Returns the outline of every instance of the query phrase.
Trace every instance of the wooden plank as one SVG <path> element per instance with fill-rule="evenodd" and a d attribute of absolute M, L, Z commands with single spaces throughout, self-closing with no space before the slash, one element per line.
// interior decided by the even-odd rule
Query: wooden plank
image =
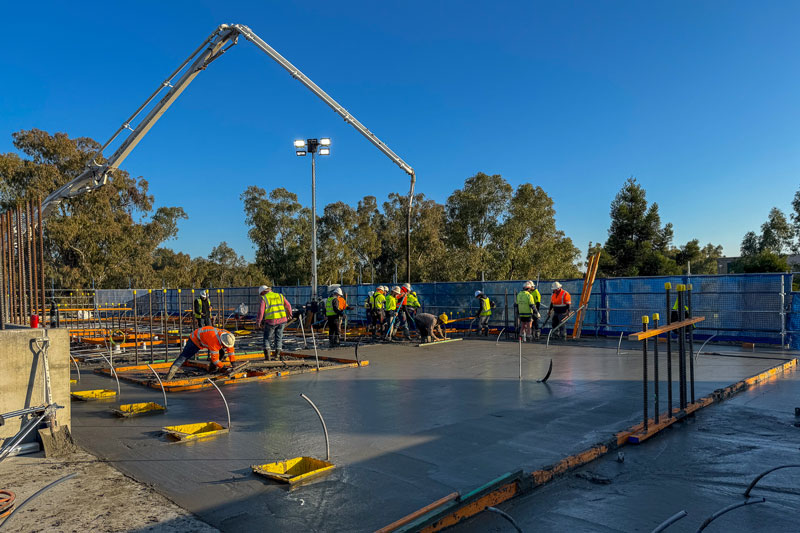
<path fill-rule="evenodd" d="M 696 318 L 687 319 L 683 321 L 674 323 L 657 328 L 631 334 L 628 336 L 628 340 L 632 340 L 637 341 L 649 338 L 687 326 L 698 323 L 705 320 L 705 317 L 694 317 Z"/>

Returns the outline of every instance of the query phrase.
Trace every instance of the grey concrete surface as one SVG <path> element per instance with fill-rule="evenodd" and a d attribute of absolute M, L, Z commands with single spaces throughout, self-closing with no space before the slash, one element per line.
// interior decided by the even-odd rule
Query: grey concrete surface
<path fill-rule="evenodd" d="M 747 391 L 727 401 L 702 410 L 693 417 L 641 445 L 625 447 L 623 463 L 614 452 L 526 496 L 498 506 L 513 517 L 524 531 L 551 532 L 612 532 L 651 531 L 664 520 L 681 510 L 689 512 L 687 516 L 667 529 L 668 533 L 695 532 L 708 516 L 725 507 L 743 500 L 743 492 L 756 475 L 776 466 L 800 462 L 800 418 L 794 416 L 794 407 L 800 407 L 800 372 L 796 371 L 780 379 Z M 787 469 L 774 472 L 760 481 L 750 496 L 766 498 L 767 502 L 734 510 L 713 521 L 706 532 L 797 532 L 800 503 L 800 469 Z M 457 527 L 453 531 L 505 532 L 515 530 L 499 516 L 483 513 Z"/>
<path fill-rule="evenodd" d="M 20 328 L 0 331 L 0 408 L 0 414 L 45 404 L 43 363 L 37 349 L 32 343 L 33 338 L 41 338 L 45 330 L 39 329 Z M 55 330 L 47 329 L 47 334 L 51 341 L 48 354 L 52 393 L 54 402 L 65 407 L 57 411 L 57 420 L 60 425 L 70 426 L 70 377 L 69 338 L 67 330 Z M 0 429 L 0 442 L 15 435 L 19 431 L 22 418 L 16 417 L 8 420 Z M 36 435 L 35 430 L 28 440 L 33 440 Z"/>
<path fill-rule="evenodd" d="M 371 361 L 368 367 L 304 375 L 263 383 L 243 384 L 224 388 L 234 422 L 231 434 L 200 442 L 169 444 L 159 432 L 163 425 L 209 421 L 225 422 L 224 408 L 216 390 L 170 395 L 167 414 L 121 421 L 108 414 L 113 403 L 74 404 L 74 436 L 80 444 L 138 480 L 151 484 L 162 494 L 224 531 L 257 530 L 306 531 L 364 531 L 377 529 L 453 491 L 468 491 L 508 471 L 539 469 L 636 423 L 641 415 L 641 355 L 632 350 L 622 357 L 615 354 L 616 344 L 601 349 L 586 343 L 544 349 L 543 345 L 524 345 L 523 382 L 518 380 L 517 344 L 469 340 L 420 349 L 408 346 L 375 346 L 361 353 Z M 319 406 L 330 430 L 332 458 L 337 468 L 327 476 L 294 489 L 251 475 L 249 466 L 304 455 L 324 457 L 324 441 L 319 422 L 311 408 L 299 396 L 304 392 Z M 700 396 L 779 363 L 773 358 L 701 357 L 697 366 L 697 391 Z M 160 393 L 123 383 L 121 402 L 160 401 Z M 108 378 L 87 375 L 81 387 L 108 386 Z M 545 374 L 551 356 L 555 362 L 552 376 L 547 384 L 534 382 Z"/>

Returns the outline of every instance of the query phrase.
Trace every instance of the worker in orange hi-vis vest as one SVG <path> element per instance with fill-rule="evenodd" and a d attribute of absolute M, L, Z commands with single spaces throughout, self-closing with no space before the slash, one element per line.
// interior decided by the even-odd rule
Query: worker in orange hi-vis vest
<path fill-rule="evenodd" d="M 567 291 L 563 289 L 560 283 L 557 281 L 552 284 L 552 292 L 548 314 L 552 314 L 552 328 L 555 329 L 568 314 L 570 310 L 571 300 L 571 296 Z M 555 334 L 566 338 L 566 325 Z"/>
<path fill-rule="evenodd" d="M 222 360 L 228 357 L 231 363 L 236 361 L 234 353 L 235 336 L 229 331 L 211 326 L 204 326 L 193 331 L 181 353 L 171 366 L 166 377 L 166 381 L 172 380 L 176 372 L 188 359 L 193 357 L 202 349 L 208 349 L 210 359 L 209 372 L 215 372 L 223 369 Z"/>

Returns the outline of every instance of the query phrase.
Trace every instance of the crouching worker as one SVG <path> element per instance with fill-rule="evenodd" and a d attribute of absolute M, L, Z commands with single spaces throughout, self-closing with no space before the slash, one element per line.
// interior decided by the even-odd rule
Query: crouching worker
<path fill-rule="evenodd" d="M 234 350 L 235 336 L 228 331 L 211 326 L 204 326 L 192 332 L 182 352 L 171 366 L 165 380 L 170 382 L 178 370 L 187 360 L 195 356 L 202 349 L 208 349 L 210 358 L 209 373 L 223 370 L 222 362 L 227 356 L 231 363 L 235 362 Z M 230 373 L 230 366 L 226 371 Z"/>
<path fill-rule="evenodd" d="M 423 343 L 427 342 L 443 340 L 445 339 L 445 334 L 442 325 L 447 323 L 447 316 L 444 314 L 437 316 L 427 313 L 417 313 L 414 319 L 416 325 Z M 441 337 L 436 335 L 437 328 Z"/>

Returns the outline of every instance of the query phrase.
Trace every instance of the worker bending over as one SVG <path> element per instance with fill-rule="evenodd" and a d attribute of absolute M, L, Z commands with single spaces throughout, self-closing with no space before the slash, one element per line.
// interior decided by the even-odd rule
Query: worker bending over
<path fill-rule="evenodd" d="M 527 281 L 523 286 L 523 290 L 518 293 L 516 297 L 516 301 L 520 326 L 521 341 L 530 341 L 534 339 L 538 339 L 540 335 L 538 320 L 540 316 L 540 308 L 541 296 L 538 290 L 535 289 L 535 284 L 531 281 Z"/>
<path fill-rule="evenodd" d="M 341 320 L 345 313 L 346 303 L 341 288 L 336 288 L 327 299 L 325 305 L 326 314 L 329 333 L 329 346 L 334 347 L 340 345 L 340 334 Z"/>
<path fill-rule="evenodd" d="M 234 349 L 235 338 L 233 334 L 226 330 L 210 326 L 204 326 L 193 331 L 188 339 L 184 348 L 181 353 L 171 366 L 164 380 L 171 381 L 178 370 L 189 359 L 193 357 L 202 349 L 208 349 L 210 361 L 208 369 L 210 373 L 219 371 L 223 369 L 222 361 L 227 357 L 231 363 L 235 362 Z"/>
<path fill-rule="evenodd" d="M 563 289 L 560 283 L 557 281 L 552 284 L 552 294 L 548 314 L 553 314 L 552 323 L 552 328 L 555 329 L 559 326 L 569 312 L 571 303 L 571 296 L 567 291 Z M 563 339 L 566 339 L 566 324 L 556 335 L 561 335 Z"/>
<path fill-rule="evenodd" d="M 273 292 L 269 285 L 261 285 L 258 290 L 261 300 L 257 321 L 257 327 L 261 327 L 262 319 L 265 323 L 263 339 L 263 351 L 266 361 L 272 360 L 274 351 L 275 360 L 283 360 L 282 349 L 283 332 L 292 314 L 292 308 L 288 300 L 280 293 Z"/>
<path fill-rule="evenodd" d="M 193 316 L 198 329 L 199 328 L 211 325 L 211 312 L 212 308 L 209 298 L 209 294 L 207 290 L 202 290 L 199 297 L 194 300 L 193 311 Z"/>
<path fill-rule="evenodd" d="M 397 309 L 398 299 L 400 296 L 400 288 L 395 285 L 385 299 L 385 331 L 381 332 L 386 336 L 387 339 L 391 340 L 393 333 L 397 328 Z"/>
<path fill-rule="evenodd" d="M 479 308 L 476 314 L 479 319 L 479 333 L 487 337 L 489 333 L 489 321 L 492 313 L 491 309 L 493 304 L 490 300 L 482 291 L 478 290 L 474 294 L 479 303 Z"/>
<path fill-rule="evenodd" d="M 435 315 L 427 313 L 417 313 L 414 319 L 416 325 L 423 343 L 427 342 L 445 340 L 445 334 L 443 325 L 447 323 L 447 315 L 443 313 L 437 317 Z M 436 335 L 436 331 L 437 329 L 441 337 Z"/>

